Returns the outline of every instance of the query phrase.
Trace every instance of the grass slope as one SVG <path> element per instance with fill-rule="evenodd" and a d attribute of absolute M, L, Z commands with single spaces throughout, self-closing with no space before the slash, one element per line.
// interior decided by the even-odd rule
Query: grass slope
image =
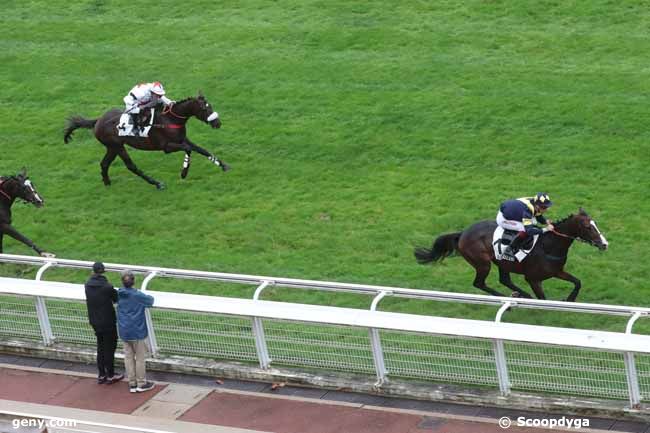
<path fill-rule="evenodd" d="M 602 254 L 582 244 L 572 247 L 567 269 L 584 281 L 579 301 L 647 305 L 649 240 L 648 165 L 648 9 L 643 2 L 578 1 L 572 2 L 440 1 L 436 2 L 260 1 L 191 2 L 141 1 L 136 9 L 127 1 L 6 1 L 0 18 L 1 148 L 0 173 L 9 174 L 26 165 L 47 206 L 41 210 L 16 204 L 14 226 L 59 257 L 386 285 L 475 293 L 472 269 L 459 257 L 430 268 L 417 265 L 412 255 L 413 245 L 429 245 L 437 234 L 460 230 L 476 221 L 493 218 L 501 200 L 547 190 L 556 202 L 550 218 L 562 218 L 584 205 L 608 237 L 612 250 Z M 220 113 L 224 127 L 216 132 L 195 120 L 190 123 L 189 136 L 231 164 L 234 170 L 225 174 L 196 154 L 187 180 L 179 180 L 182 155 L 129 151 L 140 169 L 169 185 L 162 193 L 128 172 L 119 160 L 111 167 L 112 187 L 102 186 L 98 165 L 104 150 L 89 131 L 79 130 L 69 146 L 61 141 L 65 118 L 73 113 L 93 117 L 116 105 L 135 82 L 162 80 L 172 98 L 180 99 L 202 90 Z M 383 309 L 487 318 L 494 314 L 465 306 L 386 299 Z M 514 312 L 511 318 L 527 322 L 620 328 L 621 324 L 590 317 Z M 270 290 L 270 298 L 366 307 L 367 301 L 352 296 Z M 197 284 L 182 290 L 238 296 L 236 288 Z M 548 298 L 561 299 L 570 291 L 567 283 L 550 281 L 546 285 Z M 5 238 L 5 253 L 31 254 L 27 247 Z M 175 290 L 180 284 L 160 282 L 151 287 Z M 495 271 L 489 281 L 498 287 Z"/>

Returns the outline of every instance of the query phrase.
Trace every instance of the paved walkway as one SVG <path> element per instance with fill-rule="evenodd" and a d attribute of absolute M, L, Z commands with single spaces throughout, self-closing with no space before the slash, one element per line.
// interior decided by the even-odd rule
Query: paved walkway
<path fill-rule="evenodd" d="M 296 387 L 281 387 L 273 392 L 269 384 L 226 380 L 219 384 L 214 378 L 151 372 L 148 377 L 158 382 L 155 389 L 145 393 L 130 394 L 125 381 L 112 385 L 97 385 L 93 366 L 66 362 L 0 355 L 0 414 L 5 413 L 4 425 L 0 417 L 0 431 L 22 431 L 9 426 L 18 415 L 36 415 L 78 419 L 93 427 L 91 431 L 128 431 L 248 433 L 254 432 L 293 433 L 501 433 L 548 433 L 559 431 L 513 426 L 506 430 L 499 427 L 498 421 L 502 416 L 536 418 L 562 418 L 556 415 L 420 401 Z M 616 431 L 650 433 L 650 423 L 591 418 L 588 423 L 592 431 Z M 111 430 L 102 425 L 131 426 Z M 569 431 L 589 431 L 584 429 Z"/>

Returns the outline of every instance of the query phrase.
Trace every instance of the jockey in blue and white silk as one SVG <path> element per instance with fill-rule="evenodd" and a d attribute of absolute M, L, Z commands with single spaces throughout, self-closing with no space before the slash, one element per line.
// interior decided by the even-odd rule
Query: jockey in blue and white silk
<path fill-rule="evenodd" d="M 168 106 L 175 102 L 166 97 L 164 88 L 160 82 L 153 82 L 151 83 L 141 83 L 133 87 L 123 99 L 126 106 L 125 112 L 132 114 L 136 114 L 140 113 L 141 109 L 145 109 L 153 106 L 161 102 L 165 105 Z"/>
<path fill-rule="evenodd" d="M 516 250 L 526 237 L 537 235 L 553 230 L 553 226 L 543 215 L 549 207 L 553 204 L 547 193 L 538 193 L 534 196 L 508 200 L 502 203 L 499 211 L 496 217 L 497 224 L 505 230 L 513 231 L 517 231 L 518 235 L 513 242 L 511 246 L 511 250 Z M 542 229 L 536 225 L 546 225 Z"/>

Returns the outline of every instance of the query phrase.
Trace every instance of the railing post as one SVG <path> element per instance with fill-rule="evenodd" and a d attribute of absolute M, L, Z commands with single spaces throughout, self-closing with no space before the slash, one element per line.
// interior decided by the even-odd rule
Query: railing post
<path fill-rule="evenodd" d="M 373 357 L 373 360 L 377 377 L 377 381 L 374 387 L 379 388 L 386 381 L 386 377 L 388 373 L 385 364 L 379 331 L 375 328 L 369 328 L 369 335 Z M 371 304 L 370 311 L 375 311 L 379 302 L 387 295 L 391 294 L 391 292 L 385 291 L 381 291 L 376 295 Z"/>
<path fill-rule="evenodd" d="M 35 307 L 44 344 L 48 346 L 54 342 L 55 338 L 53 334 L 45 301 L 42 297 L 35 297 Z M 55 263 L 52 262 L 47 262 L 38 269 L 35 279 L 36 281 L 40 281 L 44 272 Z"/>
<path fill-rule="evenodd" d="M 501 394 L 505 396 L 509 395 L 511 386 L 507 366 L 507 360 L 505 355 L 505 351 L 502 339 L 495 339 L 493 342 L 493 348 L 495 356 L 495 362 L 498 381 Z M 503 315 L 509 308 L 515 305 L 515 302 L 507 301 L 501 306 L 496 315 L 495 319 L 495 323 L 500 323 Z"/>
<path fill-rule="evenodd" d="M 266 342 L 263 324 L 261 319 L 257 317 L 252 317 L 252 327 L 255 344 L 260 367 L 265 370 L 270 368 L 271 360 L 268 352 L 268 348 Z M 265 288 L 273 282 L 268 281 L 264 280 L 257 288 L 252 299 L 257 301 Z"/>
<path fill-rule="evenodd" d="M 159 351 L 156 338 L 152 319 L 151 314 L 149 308 L 145 309 L 145 314 L 146 324 L 148 332 L 148 340 L 150 352 L 152 357 L 156 357 Z M 157 275 L 157 271 L 152 271 L 145 277 L 142 283 L 141 287 L 141 291 L 145 292 L 150 281 Z"/>
<path fill-rule="evenodd" d="M 629 400 L 631 409 L 636 409 L 640 407 L 641 400 L 641 396 L 634 354 L 633 352 L 625 352 L 624 355 Z M 643 314 L 637 311 L 632 315 L 627 324 L 626 329 L 626 335 L 630 335 L 634 324 Z"/>

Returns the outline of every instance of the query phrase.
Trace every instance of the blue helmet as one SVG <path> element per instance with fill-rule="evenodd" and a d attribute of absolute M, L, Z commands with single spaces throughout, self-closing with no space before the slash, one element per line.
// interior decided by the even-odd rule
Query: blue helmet
<path fill-rule="evenodd" d="M 551 206 L 553 204 L 548 194 L 547 193 L 539 192 L 533 198 L 533 204 L 538 206 L 540 207 L 547 208 Z"/>

